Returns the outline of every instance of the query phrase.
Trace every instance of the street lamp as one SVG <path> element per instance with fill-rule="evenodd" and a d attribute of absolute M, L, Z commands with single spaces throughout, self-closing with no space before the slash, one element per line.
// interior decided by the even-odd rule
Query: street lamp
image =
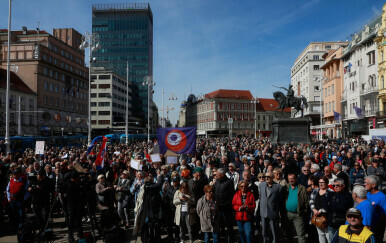
<path fill-rule="evenodd" d="M 92 57 L 92 52 L 97 50 L 100 49 L 99 36 L 97 33 L 89 34 L 91 33 L 87 32 L 82 36 L 82 42 L 80 46 L 78 47 L 82 50 L 85 50 L 88 46 L 89 50 L 89 75 L 88 96 L 88 102 L 89 106 L 88 113 L 88 144 L 90 145 L 92 141 L 91 134 L 91 64 L 93 60 Z"/>
<path fill-rule="evenodd" d="M 126 145 L 128 145 L 128 112 L 129 100 L 128 102 L 129 98 L 129 64 L 127 60 L 126 76 L 127 74 L 126 80 L 127 78 L 126 100 L 126 124 L 125 128 L 126 140 Z"/>
<path fill-rule="evenodd" d="M 145 76 L 142 85 L 147 85 L 148 87 L 148 143 L 150 143 L 150 92 L 154 90 L 151 88 L 157 84 L 153 81 L 153 77 L 151 76 Z"/>
<path fill-rule="evenodd" d="M 257 104 L 255 103 L 259 103 L 259 98 L 255 97 L 253 97 L 253 101 L 252 99 L 251 103 L 254 103 L 254 112 L 255 110 L 254 114 L 255 112 L 254 119 L 254 136 L 255 140 L 257 138 L 256 129 L 257 124 L 256 123 L 256 118 L 257 108 Z M 260 137 L 260 132 L 259 135 Z"/>
<path fill-rule="evenodd" d="M 5 120 L 6 125 L 5 130 L 6 130 L 5 137 L 6 153 L 10 152 L 10 147 L 9 128 L 9 124 L 10 112 L 9 108 L 10 88 L 10 52 L 11 32 L 11 8 L 12 0 L 9 0 L 9 7 L 8 26 L 8 32 L 7 51 L 7 74 L 6 93 L 6 122 Z"/>
<path fill-rule="evenodd" d="M 64 127 L 61 127 L 62 137 L 64 136 Z"/>

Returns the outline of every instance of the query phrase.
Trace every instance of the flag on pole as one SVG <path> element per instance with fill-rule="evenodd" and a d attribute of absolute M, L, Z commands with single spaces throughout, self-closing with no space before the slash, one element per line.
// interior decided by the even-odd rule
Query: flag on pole
<path fill-rule="evenodd" d="M 196 143 L 196 127 L 182 127 L 180 128 L 157 128 L 157 136 L 160 149 L 160 153 L 165 154 L 167 150 L 169 150 L 178 154 L 186 154 L 195 153 Z"/>
<path fill-rule="evenodd" d="M 104 136 L 97 136 L 99 137 L 95 137 L 89 146 L 89 148 L 87 150 L 87 155 L 89 154 L 96 144 L 100 141 L 102 141 L 103 137 Z"/>
<path fill-rule="evenodd" d="M 103 136 L 103 140 L 102 145 L 99 151 L 96 159 L 95 164 L 98 168 L 99 165 L 99 168 L 104 168 L 104 164 L 106 151 L 106 146 L 107 138 Z"/>
<path fill-rule="evenodd" d="M 337 112 L 333 111 L 334 115 L 335 122 L 336 122 L 340 123 L 341 121 L 341 114 Z"/>
<path fill-rule="evenodd" d="M 358 119 L 363 119 L 364 117 L 364 113 L 362 109 L 354 105 L 354 109 Z"/>
<path fill-rule="evenodd" d="M 348 67 L 348 72 L 351 72 L 352 63 L 351 65 L 350 61 Z"/>

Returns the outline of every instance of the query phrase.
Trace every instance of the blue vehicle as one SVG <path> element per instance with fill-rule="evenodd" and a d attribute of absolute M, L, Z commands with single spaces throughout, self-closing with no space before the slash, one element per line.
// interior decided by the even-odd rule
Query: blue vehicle
<path fill-rule="evenodd" d="M 147 140 L 148 137 L 147 134 L 128 134 L 128 141 L 145 140 Z M 123 133 L 120 137 L 120 143 L 126 143 L 126 135 L 124 134 Z M 157 138 L 156 134 L 151 134 L 150 137 L 151 140 L 153 140 Z"/>
<path fill-rule="evenodd" d="M 108 144 L 119 144 L 120 142 L 120 135 L 118 134 L 108 134 L 104 136 L 109 140 L 107 140 Z"/>
<path fill-rule="evenodd" d="M 57 147 L 61 148 L 66 147 L 81 147 L 87 143 L 87 136 L 79 135 L 73 136 L 64 136 L 42 137 L 38 136 L 24 137 L 18 136 L 10 137 L 11 142 L 10 147 L 12 153 L 19 151 L 23 153 L 27 149 L 35 149 L 36 145 L 36 141 L 45 141 L 45 147 Z M 0 140 L 5 140 L 5 137 L 0 137 Z"/>

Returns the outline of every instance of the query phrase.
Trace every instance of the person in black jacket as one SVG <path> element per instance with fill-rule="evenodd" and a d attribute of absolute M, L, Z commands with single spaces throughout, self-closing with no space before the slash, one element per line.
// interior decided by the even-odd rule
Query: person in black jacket
<path fill-rule="evenodd" d="M 152 242 L 159 243 L 161 239 L 161 235 L 160 231 L 159 220 L 161 217 L 160 212 L 161 214 L 161 201 L 162 201 L 161 197 L 160 192 L 162 188 L 163 180 L 163 175 L 159 175 L 155 184 L 152 176 L 148 176 L 144 181 L 144 188 L 143 205 L 142 205 L 145 218 L 145 224 L 142 230 L 141 241 L 145 243 L 149 242 L 154 243 Z"/>
<path fill-rule="evenodd" d="M 40 233 L 44 230 L 47 221 L 49 216 L 50 210 L 50 204 L 53 194 L 54 188 L 52 183 L 50 179 L 46 175 L 45 171 L 42 169 L 38 173 L 36 182 L 28 185 L 28 190 L 31 196 L 33 207 L 33 211 L 37 219 L 38 228 Z"/>
<path fill-rule="evenodd" d="M 218 208 L 220 213 L 219 218 L 226 222 L 227 230 L 227 239 L 228 243 L 233 242 L 233 238 L 232 233 L 233 225 L 232 206 L 232 200 L 235 192 L 234 187 L 233 181 L 226 177 L 224 169 L 217 169 L 217 179 L 214 185 L 214 195 L 217 202 Z M 220 225 L 221 228 L 225 228 L 222 226 Z"/>
<path fill-rule="evenodd" d="M 164 202 L 163 212 L 166 220 L 166 224 L 168 233 L 168 240 L 179 242 L 179 227 L 178 227 L 174 224 L 174 220 L 175 212 L 176 208 L 173 202 L 174 195 L 177 190 L 179 189 L 180 185 L 180 176 L 176 176 L 171 179 L 171 183 L 168 181 L 165 182 L 163 188 L 163 204 Z"/>
<path fill-rule="evenodd" d="M 349 184 L 349 179 L 348 175 L 344 172 L 342 170 L 342 165 L 340 164 L 335 164 L 334 167 L 334 172 L 337 177 L 337 178 L 341 178 L 344 182 L 345 185 L 344 190 L 344 191 L 348 192 L 349 190 L 350 182 Z"/>
<path fill-rule="evenodd" d="M 336 232 L 340 226 L 345 224 L 346 221 L 345 212 L 353 206 L 353 200 L 351 195 L 349 192 L 345 191 L 345 187 L 344 180 L 340 178 L 336 178 L 334 181 L 334 188 L 335 192 L 328 195 L 328 199 L 327 197 L 328 203 L 327 216 L 328 230 L 330 241 L 331 241 Z"/>

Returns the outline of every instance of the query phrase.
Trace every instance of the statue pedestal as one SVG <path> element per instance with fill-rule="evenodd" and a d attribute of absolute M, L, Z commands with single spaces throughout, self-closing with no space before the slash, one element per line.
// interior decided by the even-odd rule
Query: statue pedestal
<path fill-rule="evenodd" d="M 275 118 L 272 123 L 273 131 L 273 142 L 282 144 L 294 142 L 295 143 L 306 143 L 310 144 L 310 123 L 308 119 L 304 118 Z"/>

